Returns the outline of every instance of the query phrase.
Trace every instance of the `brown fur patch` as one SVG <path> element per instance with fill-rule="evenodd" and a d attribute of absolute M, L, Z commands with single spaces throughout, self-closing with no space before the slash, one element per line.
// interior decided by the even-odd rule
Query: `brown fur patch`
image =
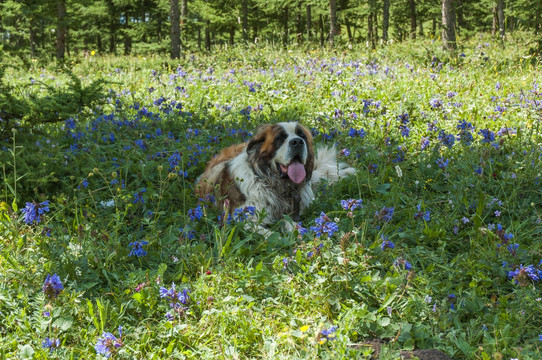
<path fill-rule="evenodd" d="M 240 144 L 236 144 L 222 150 L 218 155 L 211 159 L 202 175 L 197 183 L 195 192 L 202 198 L 207 195 L 215 193 L 215 187 L 225 181 L 223 178 L 230 175 L 223 170 L 217 175 L 217 167 L 223 163 L 231 160 L 241 153 L 245 148 L 247 144 L 245 143 Z"/>

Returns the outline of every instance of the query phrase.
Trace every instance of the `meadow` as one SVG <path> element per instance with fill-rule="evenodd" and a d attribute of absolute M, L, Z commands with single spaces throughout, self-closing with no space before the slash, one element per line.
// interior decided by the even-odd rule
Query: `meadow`
<path fill-rule="evenodd" d="M 442 52 L 439 42 L 423 41 L 395 44 L 371 50 L 363 46 L 332 51 L 318 49 L 222 48 L 210 55 L 194 53 L 177 62 L 159 57 L 110 57 L 94 54 L 70 63 L 71 71 L 86 83 L 105 78 L 108 92 L 103 105 L 77 113 L 62 123 L 28 126 L 21 121 L 0 144 L 1 185 L 0 238 L 0 359 L 92 358 L 141 359 L 370 359 L 377 350 L 368 343 L 379 342 L 379 359 L 400 359 L 402 350 L 437 349 L 455 359 L 542 359 L 542 246 L 541 135 L 542 95 L 539 59 L 528 56 L 525 38 L 509 39 L 505 49 L 488 37 L 479 36 L 465 41 L 456 55 Z M 207 161 L 224 146 L 248 140 L 260 123 L 298 121 L 311 129 L 317 147 L 335 145 L 340 159 L 357 169 L 357 175 L 317 187 L 315 200 L 294 232 L 275 231 L 266 238 L 245 226 L 246 208 L 224 217 L 209 199 L 198 199 L 192 190 Z M 14 85 L 21 96 L 32 97 L 50 87 L 63 87 L 70 79 L 62 69 L 35 64 L 28 69 L 8 68 L 4 81 Z"/>

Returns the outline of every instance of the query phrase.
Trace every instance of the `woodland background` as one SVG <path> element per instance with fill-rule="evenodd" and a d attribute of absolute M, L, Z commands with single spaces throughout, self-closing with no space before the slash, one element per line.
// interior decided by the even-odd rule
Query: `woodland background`
<path fill-rule="evenodd" d="M 267 42 L 272 44 L 286 46 L 307 43 L 318 43 L 322 46 L 333 46 L 337 43 L 363 43 L 374 48 L 379 43 L 426 37 L 444 40 L 445 47 L 455 49 L 457 37 L 468 37 L 480 32 L 489 32 L 503 40 L 519 29 L 533 33 L 531 50 L 539 53 L 542 47 L 542 2 L 538 0 L 276 0 L 55 0 L 2 0 L 0 4 L 0 47 L 9 53 L 25 58 L 64 59 L 75 54 L 108 53 L 118 55 L 161 53 L 177 58 L 188 52 L 200 50 L 211 51 L 214 45 Z"/>

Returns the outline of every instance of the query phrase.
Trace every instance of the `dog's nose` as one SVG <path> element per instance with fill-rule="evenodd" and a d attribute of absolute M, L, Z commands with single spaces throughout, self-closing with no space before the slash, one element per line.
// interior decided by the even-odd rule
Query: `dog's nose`
<path fill-rule="evenodd" d="M 289 144 L 292 149 L 294 149 L 298 150 L 302 148 L 304 144 L 304 142 L 302 138 L 295 138 L 290 140 Z"/>

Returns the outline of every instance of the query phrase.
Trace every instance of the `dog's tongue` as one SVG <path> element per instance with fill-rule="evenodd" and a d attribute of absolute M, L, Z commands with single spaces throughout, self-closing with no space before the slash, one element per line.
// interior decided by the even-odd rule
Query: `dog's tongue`
<path fill-rule="evenodd" d="M 298 184 L 300 183 L 305 179 L 306 175 L 305 167 L 298 161 L 294 161 L 288 166 L 287 171 L 288 176 L 294 183 Z"/>

